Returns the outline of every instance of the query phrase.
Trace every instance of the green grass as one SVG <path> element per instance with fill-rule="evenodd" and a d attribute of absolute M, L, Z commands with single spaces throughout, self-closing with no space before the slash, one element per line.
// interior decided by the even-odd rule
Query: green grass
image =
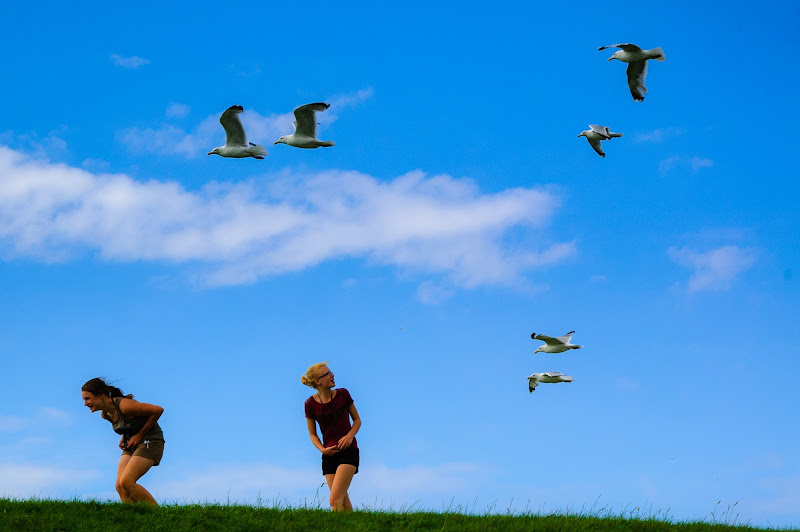
<path fill-rule="evenodd" d="M 707 532 L 777 530 L 725 523 L 731 516 L 731 507 L 712 517 L 724 522 L 673 522 L 661 514 L 637 517 L 638 509 L 623 516 L 588 514 L 577 515 L 568 513 L 545 515 L 528 513 L 521 515 L 466 515 L 455 512 L 410 512 L 358 511 L 348 514 L 336 514 L 320 509 L 292 508 L 271 508 L 234 505 L 167 505 L 156 508 L 140 505 L 126 505 L 118 503 L 90 501 L 20 500 L 0 499 L 0 530 L 136 532 L 140 530 L 157 531 L 221 531 L 252 530 L 375 531 L 379 530 L 522 531 L 528 532 L 551 531 L 575 532 L 590 531 L 655 531 Z"/>

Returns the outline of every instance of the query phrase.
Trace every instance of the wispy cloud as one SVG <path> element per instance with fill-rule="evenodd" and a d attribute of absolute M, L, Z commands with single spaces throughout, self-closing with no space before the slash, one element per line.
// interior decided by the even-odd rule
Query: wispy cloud
<path fill-rule="evenodd" d="M 685 133 L 685 129 L 678 127 L 668 127 L 666 128 L 661 128 L 650 131 L 633 133 L 632 137 L 635 142 L 648 142 L 659 143 L 670 137 L 676 137 Z"/>
<path fill-rule="evenodd" d="M 36 427 L 45 423 L 51 425 L 66 426 L 71 425 L 73 420 L 72 415 L 63 410 L 52 407 L 39 407 L 32 416 L 27 417 L 23 417 L 11 415 L 0 415 L 0 432 L 17 432 Z"/>
<path fill-rule="evenodd" d="M 16 432 L 20 431 L 24 429 L 28 426 L 28 420 L 21 418 L 17 416 L 12 416 L 0 415 L 0 432 Z"/>
<path fill-rule="evenodd" d="M 276 499 L 283 504 L 328 507 L 328 489 L 317 467 L 291 468 L 263 463 L 250 464 L 218 464 L 185 474 L 178 473 L 174 480 L 152 485 L 151 490 L 160 499 L 193 502 L 225 502 L 254 504 L 263 496 L 270 505 Z M 414 465 L 397 467 L 375 464 L 359 472 L 357 480 L 350 488 L 351 498 L 357 503 L 365 500 L 383 507 L 399 500 L 413 503 L 432 494 L 437 500 L 443 497 L 450 498 L 469 490 L 486 473 L 487 468 L 478 464 L 462 463 L 447 463 L 434 465 Z"/>
<path fill-rule="evenodd" d="M 686 246 L 679 249 L 675 247 L 669 247 L 668 253 L 671 260 L 693 271 L 688 283 L 688 291 L 693 292 L 705 290 L 727 290 L 736 276 L 750 268 L 756 262 L 757 256 L 755 250 L 751 248 L 741 248 L 737 246 L 728 245 L 704 252 L 697 252 Z"/>
<path fill-rule="evenodd" d="M 455 293 L 451 287 L 444 286 L 441 284 L 427 279 L 418 285 L 417 296 L 420 302 L 427 304 L 437 304 L 446 300 Z"/>
<path fill-rule="evenodd" d="M 124 57 L 117 54 L 113 54 L 109 57 L 111 61 L 118 66 L 131 69 L 137 69 L 141 67 L 150 63 L 150 60 L 136 56 Z"/>
<path fill-rule="evenodd" d="M 659 172 L 662 176 L 674 170 L 683 168 L 691 170 L 692 174 L 696 174 L 700 169 L 713 167 L 713 160 L 696 156 L 692 157 L 680 156 L 673 156 L 659 162 Z"/>
<path fill-rule="evenodd" d="M 97 470 L 78 469 L 49 465 L 9 463 L 0 463 L 0 496 L 15 498 L 46 497 L 66 489 L 73 489 L 78 485 L 90 480 L 101 478 L 101 472 Z"/>
<path fill-rule="evenodd" d="M 561 262 L 576 252 L 573 242 L 560 242 L 522 249 L 506 243 L 505 234 L 515 227 L 535 231 L 547 225 L 560 205 L 559 197 L 547 189 L 519 187 L 490 194 L 482 194 L 473 180 L 429 175 L 417 170 L 386 182 L 358 172 L 333 170 L 309 175 L 285 172 L 265 181 L 232 184 L 212 182 L 198 192 L 184 190 L 178 182 L 137 181 L 125 175 L 94 174 L 80 168 L 34 160 L 14 150 L 0 147 L 0 249 L 3 253 L 54 262 L 95 250 L 102 259 L 126 261 L 154 260 L 201 267 L 196 280 L 208 285 L 228 285 L 252 282 L 264 277 L 304 269 L 326 261 L 352 256 L 417 274 L 441 276 L 449 285 L 464 287 L 520 282 L 535 267 Z"/>
<path fill-rule="evenodd" d="M 177 155 L 189 158 L 204 156 L 213 148 L 224 144 L 226 134 L 218 121 L 224 109 L 219 113 L 206 117 L 193 130 L 189 131 L 171 124 L 162 124 L 155 128 L 127 128 L 117 133 L 117 139 L 135 153 L 158 153 L 164 155 Z M 266 145 L 273 142 L 282 136 L 293 132 L 294 110 L 278 114 L 262 115 L 251 109 L 246 108 L 240 117 L 250 142 Z M 328 126 L 338 119 L 341 110 L 354 106 L 372 97 L 374 91 L 370 87 L 353 93 L 336 96 L 330 99 L 331 106 L 328 111 L 316 114 L 319 124 L 323 127 Z M 171 104 L 167 111 L 167 117 L 178 117 L 180 112 L 184 112 L 183 104 Z M 185 110 L 188 115 L 188 105 Z"/>
<path fill-rule="evenodd" d="M 754 505 L 756 509 L 763 512 L 768 515 L 787 515 L 796 514 L 797 510 L 800 506 L 800 474 L 796 471 L 792 474 L 773 477 L 767 477 L 758 479 L 757 484 L 771 495 L 767 498 L 755 501 Z"/>
<path fill-rule="evenodd" d="M 190 106 L 182 103 L 172 102 L 168 106 L 165 113 L 165 117 L 177 117 L 179 118 L 187 116 L 190 112 Z"/>
<path fill-rule="evenodd" d="M 261 496 L 274 497 L 279 494 L 295 505 L 302 496 L 313 498 L 315 490 L 324 480 L 316 468 L 291 468 L 263 463 L 241 465 L 237 464 L 211 465 L 191 472 L 177 473 L 173 480 L 152 485 L 151 491 L 160 499 L 194 502 L 227 502 L 243 504 L 247 503 L 252 504 Z M 327 493 L 323 493 L 319 501 L 327 503 Z"/>
<path fill-rule="evenodd" d="M 0 133 L 0 145 L 5 145 L 14 148 L 22 150 L 36 158 L 51 160 L 58 160 L 68 155 L 68 146 L 66 140 L 61 136 L 69 130 L 65 124 L 48 132 L 47 136 L 43 137 L 39 136 L 36 132 L 31 132 L 19 134 L 12 131 L 5 131 Z"/>

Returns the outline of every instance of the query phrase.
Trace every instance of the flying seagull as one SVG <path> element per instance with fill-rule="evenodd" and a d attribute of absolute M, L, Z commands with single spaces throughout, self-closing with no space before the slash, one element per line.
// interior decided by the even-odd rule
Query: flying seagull
<path fill-rule="evenodd" d="M 578 137 L 585 136 L 592 147 L 600 156 L 604 158 L 605 154 L 601 147 L 601 141 L 613 138 L 622 137 L 623 133 L 614 133 L 610 131 L 608 127 L 597 125 L 590 125 L 590 129 L 581 132 Z"/>
<path fill-rule="evenodd" d="M 529 385 L 529 391 L 531 394 L 540 383 L 550 383 L 569 382 L 573 382 L 574 378 L 568 375 L 565 375 L 560 372 L 545 372 L 541 373 L 534 373 L 528 377 Z"/>
<path fill-rule="evenodd" d="M 330 147 L 336 144 L 332 141 L 321 141 L 316 138 L 316 128 L 317 124 L 315 114 L 318 111 L 326 111 L 330 106 L 330 104 L 320 102 L 302 105 L 298 107 L 293 111 L 296 119 L 293 123 L 295 127 L 295 131 L 293 134 L 280 137 L 274 144 L 283 143 L 295 147 L 313 149 L 320 147 Z"/>
<path fill-rule="evenodd" d="M 643 102 L 647 89 L 645 85 L 645 80 L 647 72 L 647 60 L 652 59 L 659 61 L 665 61 L 665 56 L 663 51 L 660 47 L 643 51 L 639 46 L 628 43 L 598 47 L 598 50 L 603 50 L 609 48 L 620 48 L 621 50 L 616 51 L 608 60 L 616 59 L 628 63 L 628 66 L 626 71 L 629 87 L 634 100 Z"/>
<path fill-rule="evenodd" d="M 570 341 L 575 331 L 571 331 L 560 337 L 552 337 L 541 334 L 537 335 L 533 332 L 530 337 L 535 340 L 541 340 L 545 342 L 545 345 L 540 346 L 534 353 L 542 352 L 549 353 L 560 353 L 572 349 L 580 349 L 582 345 L 571 344 Z"/>
<path fill-rule="evenodd" d="M 243 107 L 239 105 L 235 105 L 230 107 L 220 116 L 220 122 L 226 133 L 226 142 L 224 146 L 215 148 L 206 155 L 218 154 L 223 157 L 241 158 L 252 157 L 256 159 L 263 159 L 267 155 L 267 151 L 263 146 L 248 142 L 243 126 L 238 115 L 243 112 Z"/>

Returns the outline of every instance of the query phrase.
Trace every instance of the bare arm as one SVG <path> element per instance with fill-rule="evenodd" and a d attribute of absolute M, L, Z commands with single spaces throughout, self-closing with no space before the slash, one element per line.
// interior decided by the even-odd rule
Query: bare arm
<path fill-rule="evenodd" d="M 309 435 L 312 443 L 322 454 L 329 455 L 333 455 L 340 450 L 336 447 L 325 448 L 322 443 L 317 433 L 316 426 L 316 422 L 310 418 L 306 418 Z"/>
<path fill-rule="evenodd" d="M 354 438 L 361 426 L 361 419 L 353 402 L 348 406 L 348 411 L 353 421 L 351 429 L 346 435 L 339 439 L 337 446 L 340 449 L 344 450 L 350 447 Z"/>
<path fill-rule="evenodd" d="M 164 410 L 161 406 L 136 401 L 128 398 L 122 398 L 119 403 L 119 409 L 125 416 L 132 417 L 147 417 L 147 420 L 139 432 L 129 438 L 127 448 L 133 449 L 139 445 L 144 439 L 145 435 L 154 427 L 157 421 L 162 414 Z"/>

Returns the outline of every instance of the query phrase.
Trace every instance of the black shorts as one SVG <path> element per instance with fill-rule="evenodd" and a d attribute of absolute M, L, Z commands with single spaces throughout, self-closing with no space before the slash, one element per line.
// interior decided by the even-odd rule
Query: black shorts
<path fill-rule="evenodd" d="M 322 475 L 335 474 L 339 465 L 346 464 L 352 465 L 356 467 L 356 473 L 358 473 L 359 459 L 359 449 L 351 447 L 341 451 L 332 456 L 322 455 Z"/>

